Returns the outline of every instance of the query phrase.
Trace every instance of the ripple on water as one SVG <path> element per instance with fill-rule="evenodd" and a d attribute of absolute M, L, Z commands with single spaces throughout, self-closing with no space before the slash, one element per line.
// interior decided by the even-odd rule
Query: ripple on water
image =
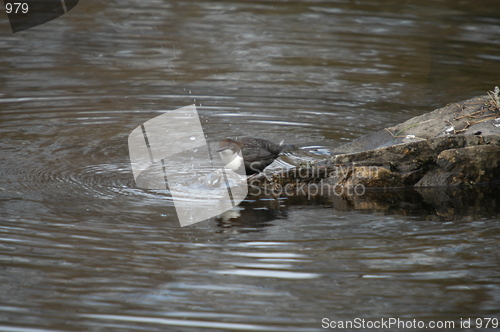
<path fill-rule="evenodd" d="M 470 1 L 413 1 L 273 1 L 190 1 L 184 2 L 123 0 L 79 3 L 79 11 L 26 32 L 2 36 L 0 82 L 0 281 L 2 330 L 31 332 L 52 330 L 177 330 L 181 329 L 319 331 L 321 317 L 361 318 L 400 317 L 459 320 L 461 312 L 483 318 L 498 310 L 498 217 L 449 224 L 411 219 L 393 210 L 399 200 L 379 214 L 361 198 L 349 202 L 366 212 L 346 212 L 330 202 L 283 201 L 278 213 L 241 215 L 242 226 L 208 222 L 179 229 L 172 201 L 166 191 L 137 189 L 128 161 L 127 136 L 134 128 L 164 111 L 196 103 L 209 144 L 226 137 L 255 136 L 302 147 L 296 154 L 308 161 L 327 156 L 340 144 L 456 100 L 480 94 L 497 84 L 499 20 L 494 15 L 498 0 Z M 251 212 L 271 211 L 271 199 L 241 206 Z"/>

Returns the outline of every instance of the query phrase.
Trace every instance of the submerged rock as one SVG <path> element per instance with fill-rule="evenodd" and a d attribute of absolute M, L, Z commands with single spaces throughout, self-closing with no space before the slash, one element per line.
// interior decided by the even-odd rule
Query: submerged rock
<path fill-rule="evenodd" d="M 471 185 L 496 181 L 500 180 L 500 92 L 497 87 L 494 92 L 487 95 L 452 104 L 421 116 L 415 117 L 403 123 L 359 138 L 336 149 L 335 154 L 313 162 L 286 169 L 262 173 L 251 180 L 251 188 L 269 188 L 275 192 L 280 188 L 282 193 L 288 196 L 310 194 L 313 190 L 318 194 L 333 194 L 345 197 L 350 190 L 364 190 L 368 188 L 384 188 Z"/>

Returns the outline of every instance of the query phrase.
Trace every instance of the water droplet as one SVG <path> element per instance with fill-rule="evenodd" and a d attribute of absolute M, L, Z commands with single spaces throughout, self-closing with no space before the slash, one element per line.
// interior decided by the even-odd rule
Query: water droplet
<path fill-rule="evenodd" d="M 192 137 L 191 135 L 190 140 L 195 140 L 196 139 L 193 135 Z"/>

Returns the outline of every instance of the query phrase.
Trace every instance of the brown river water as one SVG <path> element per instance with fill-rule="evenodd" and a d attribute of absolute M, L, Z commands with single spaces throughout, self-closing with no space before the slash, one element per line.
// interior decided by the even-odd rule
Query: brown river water
<path fill-rule="evenodd" d="M 388 127 L 447 104 L 487 93 L 500 83 L 500 6 L 497 0 L 424 0 L 200 1 L 82 1 L 64 16 L 29 30 L 12 33 L 6 14 L 0 10 L 0 331 L 40 332 L 60 331 L 321 331 L 332 322 L 365 322 L 365 330 L 387 330 L 380 320 L 392 318 L 408 323 L 454 322 L 453 330 L 466 330 L 469 318 L 472 330 L 493 330 L 500 317 L 500 197 L 496 185 L 485 191 L 451 191 L 449 197 L 459 197 L 457 205 L 442 207 L 456 212 L 446 216 L 422 202 L 410 210 L 401 208 L 397 199 L 384 209 L 369 206 L 347 207 L 326 198 L 249 198 L 241 205 L 239 218 L 219 217 L 180 228 L 172 201 L 164 192 L 137 188 L 132 175 L 126 138 L 141 123 L 165 112 L 195 103 L 208 141 L 237 136 L 252 136 L 294 144 L 305 150 L 327 151 L 362 135 Z M 424 326 L 430 330 L 445 330 L 443 326 Z M 433 199 L 432 189 L 421 196 Z"/>

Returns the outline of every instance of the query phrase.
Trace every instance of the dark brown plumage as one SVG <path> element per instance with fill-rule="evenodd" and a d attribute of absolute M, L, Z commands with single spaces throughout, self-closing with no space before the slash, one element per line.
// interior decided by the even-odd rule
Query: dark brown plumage
<path fill-rule="evenodd" d="M 220 142 L 218 151 L 226 165 L 235 171 L 240 169 L 242 161 L 237 152 L 241 151 L 241 155 L 243 159 L 244 166 L 246 174 L 250 175 L 261 172 L 277 158 L 280 153 L 293 149 L 294 145 L 277 145 L 267 140 L 256 138 L 243 138 L 239 140 L 224 139 Z"/>

